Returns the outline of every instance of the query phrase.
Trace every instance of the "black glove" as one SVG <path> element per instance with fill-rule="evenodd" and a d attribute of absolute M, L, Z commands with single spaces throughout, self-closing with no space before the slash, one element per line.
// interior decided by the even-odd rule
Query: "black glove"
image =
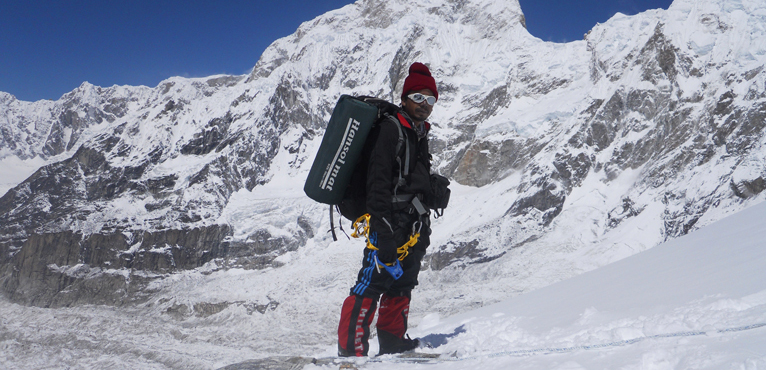
<path fill-rule="evenodd" d="M 379 233 L 376 247 L 378 248 L 378 258 L 379 262 L 386 264 L 394 263 L 397 257 L 397 248 L 395 244 L 394 240 L 392 236 L 384 235 Z"/>

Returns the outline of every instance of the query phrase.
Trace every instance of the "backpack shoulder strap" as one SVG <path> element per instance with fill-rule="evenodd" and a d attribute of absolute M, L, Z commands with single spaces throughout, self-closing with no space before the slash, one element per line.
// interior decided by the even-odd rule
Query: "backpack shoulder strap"
<path fill-rule="evenodd" d="M 396 196 L 398 188 L 405 185 L 406 183 L 405 177 L 409 174 L 410 162 L 410 151 L 409 142 L 406 138 L 402 126 L 404 124 L 410 125 L 401 114 L 397 113 L 395 125 L 397 127 L 399 135 L 396 148 L 397 157 L 396 159 L 399 166 L 399 177 L 394 189 L 394 196 Z M 398 155 L 404 143 L 405 149 L 405 159 L 403 164 L 401 159 Z"/>
<path fill-rule="evenodd" d="M 387 115 L 396 115 L 401 108 L 394 104 L 386 100 L 374 97 L 368 96 L 360 96 L 355 99 L 361 100 L 366 103 L 377 107 L 378 111 L 378 120 L 382 119 Z"/>

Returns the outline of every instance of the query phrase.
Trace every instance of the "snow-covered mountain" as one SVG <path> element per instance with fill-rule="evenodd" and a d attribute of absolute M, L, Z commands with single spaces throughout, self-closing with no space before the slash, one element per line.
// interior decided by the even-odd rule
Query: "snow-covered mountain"
<path fill-rule="evenodd" d="M 759 369 L 766 366 L 766 252 L 762 242 L 766 237 L 766 203 L 761 203 L 720 221 L 620 261 L 573 278 L 492 305 L 446 317 L 431 307 L 421 306 L 411 332 L 434 346 L 419 351 L 441 355 L 430 364 L 409 364 L 388 355 L 355 360 L 360 369 L 648 369 Z M 212 305 L 195 304 L 186 317 L 178 310 L 166 310 L 160 300 L 144 306 L 116 308 L 98 305 L 54 309 L 23 306 L 0 300 L 0 365 L 5 369 L 76 368 L 209 369 L 243 370 L 274 369 L 336 370 L 339 364 L 326 360 L 315 366 L 310 357 L 326 358 L 336 352 L 333 331 L 336 317 L 323 321 L 339 311 L 336 300 L 344 298 L 346 286 L 333 284 L 327 271 L 310 268 L 321 254 L 295 252 L 291 261 L 290 272 L 301 272 L 288 280 L 279 269 L 222 272 L 188 271 L 174 276 L 171 295 L 233 297 L 252 300 L 262 288 L 284 304 L 248 306 L 243 302 Z M 358 253 L 340 248 L 330 250 L 345 258 Z M 357 266 L 343 264 L 337 273 L 352 274 Z M 314 315 L 304 315 L 307 301 L 311 302 Z M 432 290 L 431 280 L 423 280 L 423 287 Z M 377 349 L 377 341 L 371 341 L 373 354 Z"/>
<path fill-rule="evenodd" d="M 362 0 L 304 23 L 293 35 L 273 42 L 248 76 L 214 76 L 196 79 L 170 78 L 156 87 L 97 87 L 86 83 L 57 101 L 24 102 L 0 92 L 0 227 L 0 286 L 5 297 L 22 304 L 57 307 L 91 303 L 130 306 L 129 311 L 188 320 L 207 317 L 230 329 L 228 319 L 245 312 L 260 340 L 238 329 L 227 341 L 244 340 L 265 353 L 287 353 L 284 343 L 293 341 L 303 348 L 330 343 L 339 305 L 358 269 L 360 241 L 330 242 L 327 209 L 304 196 L 301 189 L 334 103 L 341 94 L 376 95 L 394 100 L 412 61 L 429 64 L 441 93 L 433 114 L 435 169 L 453 180 L 453 199 L 445 216 L 435 221 L 430 251 L 412 309 L 413 321 L 425 309 L 447 315 L 479 307 L 592 270 L 685 234 L 764 200 L 766 184 L 764 133 L 766 110 L 766 4 L 757 0 L 676 0 L 668 10 L 652 10 L 633 16 L 618 15 L 589 31 L 584 40 L 563 44 L 545 42 L 528 34 L 517 0 L 424 0 L 419 2 Z M 290 326 L 295 320 L 313 324 L 295 334 Z"/>

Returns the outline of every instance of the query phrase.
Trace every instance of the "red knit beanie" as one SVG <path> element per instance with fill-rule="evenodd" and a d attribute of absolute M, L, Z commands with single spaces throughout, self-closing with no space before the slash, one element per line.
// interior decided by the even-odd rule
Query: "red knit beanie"
<path fill-rule="evenodd" d="M 429 89 L 434 93 L 434 97 L 438 100 L 438 93 L 435 81 L 430 72 L 427 66 L 418 62 L 414 62 L 409 69 L 409 75 L 405 80 L 402 92 L 402 100 L 409 92 L 425 89 Z"/>

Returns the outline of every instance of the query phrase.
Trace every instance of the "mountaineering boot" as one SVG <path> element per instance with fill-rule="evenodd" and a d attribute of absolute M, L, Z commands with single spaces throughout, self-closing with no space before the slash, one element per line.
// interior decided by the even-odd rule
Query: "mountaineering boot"
<path fill-rule="evenodd" d="M 338 345 L 338 357 L 355 357 L 356 355 L 352 348 L 352 350 L 347 350 L 341 347 L 340 342 Z"/>
<path fill-rule="evenodd" d="M 390 354 L 406 352 L 419 347 L 419 341 L 405 336 L 407 330 L 410 299 L 409 292 L 405 292 L 398 295 L 383 294 L 380 300 L 379 318 L 376 326 L 380 348 L 379 354 Z"/>
<path fill-rule="evenodd" d="M 351 294 L 343 303 L 338 331 L 338 357 L 367 356 L 369 348 L 370 325 L 374 318 L 378 300 Z"/>
<path fill-rule="evenodd" d="M 380 348 L 378 355 L 389 354 L 395 354 L 410 351 L 419 347 L 419 339 L 411 339 L 408 335 L 405 337 L 398 337 L 390 333 L 383 331 L 378 331 L 378 337 Z"/>

